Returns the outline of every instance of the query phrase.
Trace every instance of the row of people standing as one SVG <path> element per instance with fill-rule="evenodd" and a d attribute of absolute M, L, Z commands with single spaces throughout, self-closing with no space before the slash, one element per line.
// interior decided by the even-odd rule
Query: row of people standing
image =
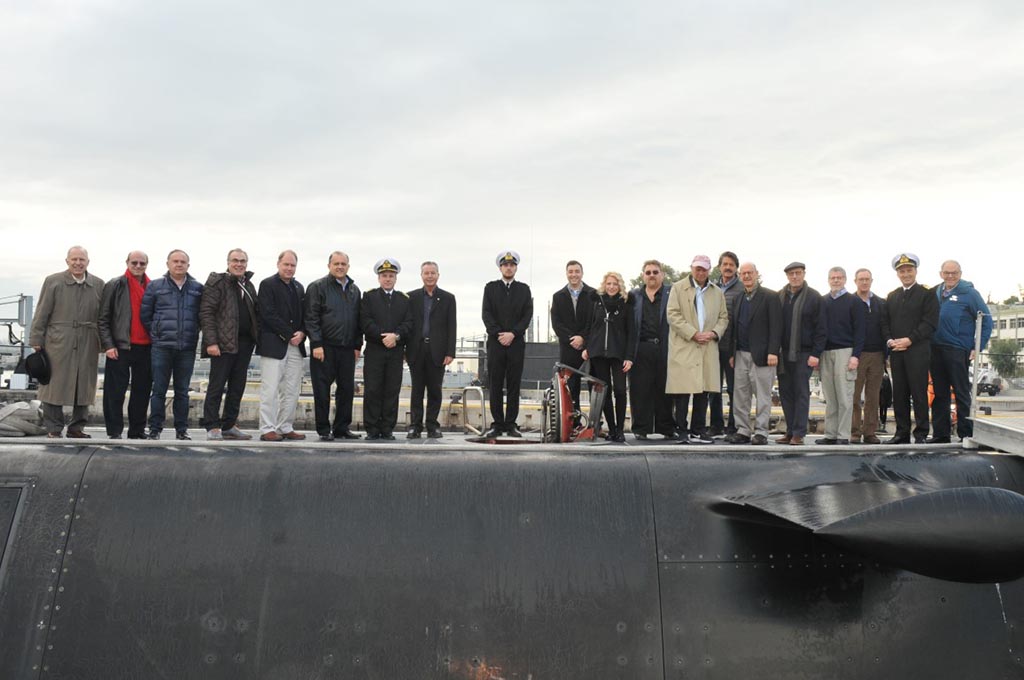
<path fill-rule="evenodd" d="M 151 281 L 147 275 L 148 255 L 138 250 L 127 255 L 125 273 L 105 283 L 87 272 L 88 252 L 77 245 L 67 252 L 67 269 L 45 279 L 31 330 L 31 346 L 48 357 L 53 379 L 39 390 L 48 437 L 64 437 L 64 406 L 73 406 L 67 437 L 84 438 L 88 409 L 95 399 L 99 353 L 105 353 L 104 418 L 108 437 L 120 438 L 125 428 L 123 413 L 126 392 L 130 389 L 127 437 L 159 439 L 164 428 L 166 391 L 173 385 L 173 422 L 177 439 L 188 439 L 189 390 L 198 342 L 210 362 L 210 376 L 201 423 L 211 440 L 252 438 L 237 425 L 251 357 L 260 354 L 260 439 L 267 441 L 303 440 L 292 424 L 302 382 L 306 340 L 310 342 L 316 428 L 321 440 L 360 437 L 351 431 L 355 365 L 366 341 L 364 419 L 368 439 L 394 439 L 403 359 L 408 358 L 413 379 L 411 436 L 419 436 L 425 426 L 429 437 L 441 437 L 439 416 L 444 368 L 455 358 L 456 298 L 437 287 L 438 264 L 426 261 L 421 267 L 422 287 L 407 295 L 394 289 L 401 266 L 393 259 L 381 259 L 374 267 L 380 286 L 363 294 L 348 275 L 349 257 L 339 250 L 329 255 L 328 274 L 305 289 L 295 278 L 298 258 L 290 249 L 278 255 L 277 273 L 254 286 L 245 251 L 235 248 L 228 253 L 226 272 L 212 273 L 204 285 L 189 274 L 189 255 L 180 249 L 168 254 L 166 275 Z M 331 387 L 335 387 L 335 417 L 331 422 Z"/>
<path fill-rule="evenodd" d="M 973 356 L 975 317 L 983 314 L 981 346 L 987 345 L 992 325 L 987 306 L 969 282 L 961 280 L 960 264 L 950 259 L 942 264 L 943 287 L 932 290 L 917 283 L 918 256 L 903 252 L 891 261 L 901 285 L 883 300 L 871 292 L 872 272 L 862 268 L 855 273 L 855 292 L 846 291 L 847 273 L 837 266 L 828 272 L 829 292 L 822 295 L 805 283 L 806 265 L 795 261 L 784 268 L 789 283 L 778 292 L 762 287 L 756 264 L 740 263 L 734 252 L 726 251 L 718 258 L 721 280 L 710 283 L 711 259 L 701 254 L 692 260 L 689 275 L 673 285 L 664 282 L 663 268 L 656 259 L 643 263 L 643 286 L 625 294 L 621 275 L 609 271 L 596 291 L 582 282 L 582 265 L 573 259 L 566 266 L 567 285 L 552 297 L 552 326 L 560 342 L 560 361 L 577 369 L 590 357 L 594 375 L 612 384 L 604 415 L 612 440 L 623 441 L 625 376 L 628 372 L 634 437 L 645 440 L 654 433 L 686 443 L 709 443 L 722 434 L 732 443 L 767 444 L 772 387 L 777 376 L 787 431 L 775 441 L 785 445 L 803 445 L 808 431 L 811 374 L 817 367 L 827 408 L 822 444 L 877 443 L 878 397 L 887 361 L 892 363 L 896 433 L 887 443 L 949 443 L 950 437 L 949 394 L 952 386 L 958 409 L 957 434 L 963 439 L 971 434 L 968 368 Z M 592 361 L 608 344 L 609 332 L 614 340 L 614 365 Z M 928 373 L 934 382 L 933 431 L 929 438 Z M 572 398 L 579 404 L 579 378 L 569 381 Z M 726 421 L 721 394 L 724 388 L 731 397 Z M 711 409 L 711 425 L 705 427 L 707 408 Z M 756 418 L 748 419 L 752 404 L 756 404 Z"/>

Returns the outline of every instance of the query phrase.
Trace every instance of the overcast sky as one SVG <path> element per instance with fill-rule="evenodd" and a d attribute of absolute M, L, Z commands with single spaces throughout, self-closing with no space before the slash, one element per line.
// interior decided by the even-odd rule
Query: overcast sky
<path fill-rule="evenodd" d="M 254 1 L 0 0 L 0 231 L 3 237 L 0 295 L 37 294 L 44 275 L 63 269 L 66 247 L 79 242 L 91 252 L 91 272 L 105 279 L 123 272 L 126 251 L 139 247 L 151 255 L 150 275 L 162 275 L 168 249 L 185 248 L 197 279 L 223 269 L 228 248 L 247 248 L 257 279 L 274 274 L 277 251 L 291 247 L 299 253 L 298 279 L 306 283 L 325 274 L 328 252 L 340 248 L 351 255 L 353 277 L 365 290 L 376 284 L 371 265 L 385 255 L 401 261 L 400 289 L 417 287 L 419 261 L 438 260 L 442 285 L 459 297 L 461 335 L 482 332 L 479 310 L 483 283 L 499 276 L 493 260 L 500 249 L 515 248 L 523 257 L 518 277 L 533 287 L 543 334 L 549 297 L 564 281 L 564 261 L 579 258 L 594 285 L 608 269 L 632 278 L 651 256 L 685 269 L 694 255 L 732 250 L 757 264 L 768 287 L 780 287 L 788 261 L 805 260 L 811 285 L 826 291 L 828 266 L 871 267 L 880 293 L 898 285 L 888 261 L 904 249 L 922 256 L 921 280 L 936 283 L 941 260 L 955 256 L 985 297 L 1002 300 L 1024 283 L 1018 252 L 1024 239 L 1024 3 L 1019 0 L 651 2 L 561 1 L 321 1 L 270 3 Z"/>

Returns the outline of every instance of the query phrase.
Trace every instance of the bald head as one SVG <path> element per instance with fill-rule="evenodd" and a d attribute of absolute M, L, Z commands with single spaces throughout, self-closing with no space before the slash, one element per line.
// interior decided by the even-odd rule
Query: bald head
<path fill-rule="evenodd" d="M 752 291 L 757 283 L 759 274 L 755 264 L 751 262 L 744 262 L 739 266 L 738 275 L 741 283 L 746 291 Z"/>

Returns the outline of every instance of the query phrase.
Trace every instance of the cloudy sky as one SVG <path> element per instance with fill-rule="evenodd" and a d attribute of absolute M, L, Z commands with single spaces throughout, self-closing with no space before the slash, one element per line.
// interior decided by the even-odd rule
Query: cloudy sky
<path fill-rule="evenodd" d="M 508 247 L 523 255 L 519 278 L 533 286 L 543 335 L 547 329 L 545 310 L 569 257 L 582 260 L 592 284 L 609 268 L 634 277 L 647 257 L 685 268 L 694 255 L 731 249 L 757 264 L 768 287 L 783 285 L 782 266 L 795 258 L 807 262 L 810 283 L 824 291 L 828 266 L 872 267 L 881 293 L 898 284 L 888 260 L 903 249 L 922 256 L 922 280 L 935 283 L 941 260 L 955 256 L 983 294 L 1002 301 L 1024 283 L 1017 254 L 1024 239 L 1024 4 L 1020 0 L 640 2 L 578 0 L 533 2 L 314 0 L 290 3 L 210 0 L 0 0 L 0 226 L 6 263 L 0 269 L 0 295 L 37 294 L 42 277 L 62 268 L 67 246 L 80 242 L 91 251 L 91 271 L 105 279 L 122 272 L 126 251 L 140 247 L 151 254 L 151 274 L 163 274 L 166 252 L 175 246 L 189 250 L 197 278 L 223 268 L 228 248 L 247 248 L 257 278 L 271 275 L 280 249 L 298 250 L 300 281 L 323 276 L 331 249 L 350 252 L 353 278 L 365 289 L 373 285 L 372 262 L 389 255 L 406 266 L 398 285 L 417 286 L 419 261 L 439 260 L 442 285 L 459 297 L 461 334 L 479 333 L 480 289 L 497 275 L 494 255 Z"/>

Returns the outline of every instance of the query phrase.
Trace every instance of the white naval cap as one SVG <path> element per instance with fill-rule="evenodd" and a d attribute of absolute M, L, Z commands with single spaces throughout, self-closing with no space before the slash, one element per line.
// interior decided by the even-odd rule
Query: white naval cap
<path fill-rule="evenodd" d="M 504 250 L 497 255 L 496 260 L 496 265 L 500 266 L 504 263 L 510 261 L 515 264 L 518 265 L 520 261 L 520 256 L 515 250 Z"/>
<path fill-rule="evenodd" d="M 398 261 L 392 258 L 384 258 L 377 261 L 374 266 L 374 273 L 379 274 L 385 272 L 393 272 L 397 275 L 401 270 L 401 266 Z"/>
<path fill-rule="evenodd" d="M 906 253 L 901 253 L 892 259 L 892 265 L 893 269 L 897 269 L 902 266 L 907 265 L 918 267 L 920 262 L 919 258 L 916 254 L 905 252 Z"/>

